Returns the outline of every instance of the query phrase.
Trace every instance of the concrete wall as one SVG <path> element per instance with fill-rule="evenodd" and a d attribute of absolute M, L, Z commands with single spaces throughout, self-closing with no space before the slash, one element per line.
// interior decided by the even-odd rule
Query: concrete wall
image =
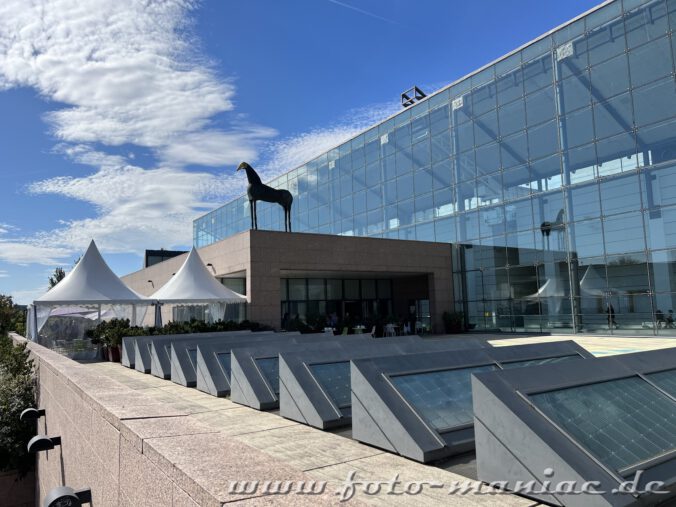
<path fill-rule="evenodd" d="M 280 321 L 280 279 L 283 273 L 293 272 L 306 274 L 332 272 L 335 276 L 344 273 L 353 276 L 361 274 L 366 278 L 370 275 L 424 275 L 428 277 L 429 296 L 433 318 L 433 330 L 443 332 L 442 313 L 453 308 L 451 244 L 412 241 L 297 233 L 292 234 L 274 231 L 250 230 L 200 249 L 199 254 L 204 262 L 213 264 L 216 277 L 244 271 L 247 279 L 248 316 L 250 320 L 277 327 Z M 178 270 L 185 259 L 183 255 L 123 277 L 123 281 L 139 293 L 149 295 L 163 285 Z M 153 280 L 154 288 L 147 280 Z"/>
<path fill-rule="evenodd" d="M 78 489 L 88 487 L 92 490 L 92 505 L 97 507 L 122 505 L 129 506 L 220 506 L 224 503 L 242 501 L 255 496 L 251 494 L 235 494 L 228 491 L 229 481 L 242 479 L 279 480 L 308 480 L 303 473 L 245 444 L 231 441 L 208 426 L 197 422 L 178 406 L 157 400 L 93 371 L 85 364 L 79 364 L 30 341 L 29 348 L 35 361 L 38 384 L 39 407 L 46 409 L 46 416 L 39 420 L 38 433 L 62 437 L 62 445 L 52 450 L 38 454 L 36 480 L 37 505 L 42 505 L 45 495 L 54 487 L 65 485 Z M 23 337 L 13 334 L 14 342 L 24 342 Z M 319 504 L 327 504 L 319 496 Z"/>

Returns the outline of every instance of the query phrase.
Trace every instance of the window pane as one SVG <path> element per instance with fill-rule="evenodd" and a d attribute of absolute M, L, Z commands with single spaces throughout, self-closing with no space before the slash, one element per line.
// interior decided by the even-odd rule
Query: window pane
<path fill-rule="evenodd" d="M 638 177 L 635 173 L 630 175 L 618 178 L 608 179 L 601 182 L 601 202 L 604 215 L 608 215 L 630 211 L 638 210 L 641 208 L 640 193 L 636 191 L 639 183 Z"/>
<path fill-rule="evenodd" d="M 586 106 L 590 105 L 591 99 L 588 74 L 586 73 L 580 76 L 573 76 L 562 81 L 560 85 L 560 89 L 563 101 L 563 113 L 571 112 Z"/>
<path fill-rule="evenodd" d="M 633 126 L 633 114 L 631 97 L 629 93 L 625 93 L 605 102 L 594 105 L 594 114 L 596 139 L 600 139 L 624 132 L 628 132 L 632 130 Z"/>
<path fill-rule="evenodd" d="M 527 138 L 526 133 L 522 131 L 522 132 L 503 139 L 501 143 L 500 142 L 502 167 L 507 168 L 527 163 L 528 155 Z"/>
<path fill-rule="evenodd" d="M 370 280 L 364 279 L 366 280 L 361 280 L 361 299 L 376 299 L 376 284 L 375 280 Z"/>
<path fill-rule="evenodd" d="M 520 100 L 499 108 L 499 119 L 500 133 L 503 137 L 523 129 L 525 125 L 525 117 L 524 102 Z"/>
<path fill-rule="evenodd" d="M 593 218 L 597 218 L 601 215 L 600 208 L 599 190 L 596 184 L 591 185 L 577 186 L 567 190 L 570 194 L 572 205 L 569 211 L 569 221 L 575 221 Z"/>
<path fill-rule="evenodd" d="M 360 299 L 359 280 L 344 280 L 345 300 L 356 300 Z"/>
<path fill-rule="evenodd" d="M 526 109 L 528 126 L 532 126 L 549 120 L 553 118 L 556 112 L 555 101 L 553 91 L 550 87 L 540 92 L 528 96 L 526 100 Z"/>
<path fill-rule="evenodd" d="M 332 300 L 337 300 L 342 299 L 342 280 L 329 279 L 327 282 L 327 299 Z"/>
<path fill-rule="evenodd" d="M 309 299 L 312 300 L 325 300 L 325 288 L 323 279 L 308 279 Z"/>
<path fill-rule="evenodd" d="M 632 251 L 641 251 L 645 250 L 645 243 L 642 217 L 640 212 L 617 215 L 604 219 L 604 231 L 606 251 L 607 255 L 617 254 L 621 254 Z"/>
<path fill-rule="evenodd" d="M 638 87 L 644 84 L 652 82 L 672 72 L 672 66 L 670 42 L 669 38 L 665 37 L 656 41 L 652 42 L 633 50 L 629 54 L 629 58 L 632 86 Z"/>
<path fill-rule="evenodd" d="M 289 300 L 306 300 L 307 296 L 306 279 L 288 279 L 289 293 Z"/>
<path fill-rule="evenodd" d="M 676 93 L 674 79 L 667 79 L 657 83 L 649 85 L 633 91 L 634 105 L 636 120 L 637 125 L 641 126 L 659 121 L 676 116 Z"/>
<path fill-rule="evenodd" d="M 629 70 L 628 61 L 626 55 L 622 54 L 606 62 L 601 63 L 591 69 L 591 83 L 594 94 L 594 101 L 600 101 L 605 100 L 629 89 Z"/>

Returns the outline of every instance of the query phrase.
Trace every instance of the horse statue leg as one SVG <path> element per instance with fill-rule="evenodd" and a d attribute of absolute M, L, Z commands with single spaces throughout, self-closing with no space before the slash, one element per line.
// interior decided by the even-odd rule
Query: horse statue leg
<path fill-rule="evenodd" d="M 251 229 L 254 229 L 254 210 L 253 205 L 254 207 L 254 201 L 250 199 L 249 201 L 250 213 L 251 225 Z"/>
<path fill-rule="evenodd" d="M 291 211 L 290 207 L 286 207 L 284 208 L 285 220 L 285 231 L 290 232 L 291 232 Z"/>
<path fill-rule="evenodd" d="M 256 231 L 257 229 L 257 202 L 255 199 L 253 202 L 253 223 L 254 225 L 253 227 Z"/>

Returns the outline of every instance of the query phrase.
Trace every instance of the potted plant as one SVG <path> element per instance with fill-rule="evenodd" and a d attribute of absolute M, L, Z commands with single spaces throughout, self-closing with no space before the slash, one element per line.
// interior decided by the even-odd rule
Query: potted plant
<path fill-rule="evenodd" d="M 121 345 L 122 337 L 130 334 L 130 323 L 128 319 L 112 319 L 109 321 L 104 321 L 99 324 L 93 329 L 87 331 L 87 336 L 90 337 L 93 344 L 102 344 L 102 354 L 104 359 L 113 362 L 120 362 L 121 358 Z"/>
<path fill-rule="evenodd" d="M 455 333 L 460 333 L 465 331 L 464 316 L 463 312 L 451 312 L 445 311 L 442 316 L 444 324 L 445 332 L 450 334 Z"/>

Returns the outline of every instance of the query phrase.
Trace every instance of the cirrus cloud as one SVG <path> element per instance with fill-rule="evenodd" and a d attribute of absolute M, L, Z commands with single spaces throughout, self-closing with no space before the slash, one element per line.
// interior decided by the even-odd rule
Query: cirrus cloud
<path fill-rule="evenodd" d="M 92 204 L 94 215 L 62 222 L 56 229 L 26 235 L 0 223 L 0 260 L 16 264 L 39 263 L 53 266 L 82 251 L 93 237 L 104 252 L 142 252 L 145 248 L 186 246 L 192 243 L 191 220 L 219 203 L 241 193 L 243 181 L 225 173 L 208 169 L 234 164 L 242 160 L 261 160 L 262 177 L 270 178 L 299 165 L 394 111 L 391 103 L 353 112 L 332 126 L 315 129 L 280 140 L 271 127 L 242 122 L 243 115 L 234 113 L 235 80 L 219 71 L 214 63 L 205 57 L 191 28 L 191 16 L 198 3 L 191 0 L 34 0 L 4 0 L 0 4 L 0 90 L 16 87 L 32 87 L 55 108 L 43 118 L 55 139 L 55 153 L 75 163 L 92 167 L 92 173 L 79 177 L 58 174 L 26 186 L 33 199 L 48 193 Z M 147 151 L 155 157 L 145 167 L 130 155 L 120 155 L 121 146 Z"/>

